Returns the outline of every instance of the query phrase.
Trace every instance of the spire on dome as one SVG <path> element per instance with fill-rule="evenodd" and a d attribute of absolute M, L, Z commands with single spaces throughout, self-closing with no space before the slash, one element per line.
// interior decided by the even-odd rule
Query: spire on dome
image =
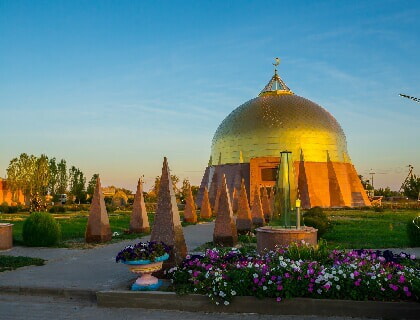
<path fill-rule="evenodd" d="M 280 77 L 277 72 L 277 67 L 280 63 L 280 59 L 276 58 L 274 64 L 273 62 L 274 67 L 275 65 L 274 74 L 269 82 L 260 93 L 259 96 L 270 95 L 289 94 L 293 94 L 293 92 L 289 89 L 285 83 Z"/>

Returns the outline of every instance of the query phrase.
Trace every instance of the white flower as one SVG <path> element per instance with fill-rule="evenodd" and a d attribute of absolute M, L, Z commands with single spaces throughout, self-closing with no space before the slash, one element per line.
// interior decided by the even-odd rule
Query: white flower
<path fill-rule="evenodd" d="M 233 296 L 237 294 L 236 291 L 232 290 L 231 293 Z"/>
<path fill-rule="evenodd" d="M 340 268 L 338 272 L 340 275 L 343 274 L 343 272 Z"/>
<path fill-rule="evenodd" d="M 339 281 L 339 278 L 338 277 L 334 277 L 334 281 Z"/>
<path fill-rule="evenodd" d="M 273 283 L 270 279 L 268 282 L 268 284 L 272 284 Z"/>
<path fill-rule="evenodd" d="M 253 276 L 253 278 L 258 278 L 258 274 L 254 273 Z"/>
<path fill-rule="evenodd" d="M 374 274 L 371 278 L 372 280 L 376 279 L 376 276 Z"/>
<path fill-rule="evenodd" d="M 350 273 L 350 278 L 353 279 L 354 279 L 354 274 L 352 273 Z"/>
<path fill-rule="evenodd" d="M 321 294 L 322 292 L 321 288 L 320 290 L 319 288 L 317 291 L 318 294 Z"/>
<path fill-rule="evenodd" d="M 340 285 L 336 285 L 336 289 L 339 290 L 340 290 L 341 286 L 340 288 Z"/>
<path fill-rule="evenodd" d="M 263 289 L 264 291 L 268 289 L 267 288 L 266 286 L 263 286 Z"/>
<path fill-rule="evenodd" d="M 229 305 L 229 302 L 228 301 L 224 301 L 224 305 L 227 305 L 225 306 Z"/>
<path fill-rule="evenodd" d="M 219 302 L 216 302 L 216 305 L 219 305 Z"/>

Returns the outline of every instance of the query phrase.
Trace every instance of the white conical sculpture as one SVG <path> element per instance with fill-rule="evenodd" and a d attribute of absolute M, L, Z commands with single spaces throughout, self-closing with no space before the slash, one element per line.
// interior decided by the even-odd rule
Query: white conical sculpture
<path fill-rule="evenodd" d="M 134 199 L 133 208 L 130 220 L 130 232 L 136 233 L 149 232 L 150 228 L 148 217 L 144 200 L 143 189 L 143 182 L 139 178 L 136 193 Z"/>
<path fill-rule="evenodd" d="M 207 189 L 206 187 L 204 188 L 203 199 L 201 204 L 200 213 L 200 218 L 203 219 L 209 219 L 211 218 L 213 214 L 212 213 L 211 207 L 209 199 L 209 194 Z"/>
<path fill-rule="evenodd" d="M 197 217 L 195 205 L 194 200 L 192 193 L 191 186 L 188 184 L 187 194 L 185 207 L 184 212 L 184 222 L 195 223 L 197 222 Z"/>
<path fill-rule="evenodd" d="M 240 192 L 239 193 L 238 204 L 238 208 L 236 222 L 237 229 L 238 233 L 246 233 L 251 231 L 252 229 L 252 219 L 250 207 L 249 208 L 247 193 L 245 185 L 244 179 L 242 179 Z"/>
<path fill-rule="evenodd" d="M 85 236 L 85 240 L 87 243 L 98 242 L 106 242 L 112 240 L 112 234 L 103 194 L 101 188 L 100 178 L 98 177 L 96 181 L 96 184 L 91 204 L 90 209 Z"/>
<path fill-rule="evenodd" d="M 187 247 L 186 245 L 175 195 L 168 165 L 167 159 L 165 156 L 163 164 L 161 177 L 154 223 L 151 234 L 151 241 L 162 241 L 172 249 L 169 260 L 164 262 L 164 269 L 169 268 L 181 262 L 186 257 L 187 251 Z"/>
<path fill-rule="evenodd" d="M 213 236 L 213 242 L 215 245 L 228 246 L 236 246 L 238 238 L 237 234 L 236 225 L 234 221 L 232 208 L 228 190 L 227 187 L 225 174 L 222 178 L 222 183 L 220 188 L 219 205 L 218 212 L 216 216 L 215 225 Z"/>
<path fill-rule="evenodd" d="M 260 194 L 260 189 L 258 185 L 255 186 L 254 199 L 251 211 L 252 218 L 252 222 L 255 228 L 256 227 L 260 227 L 265 225 L 265 223 L 262 205 Z"/>

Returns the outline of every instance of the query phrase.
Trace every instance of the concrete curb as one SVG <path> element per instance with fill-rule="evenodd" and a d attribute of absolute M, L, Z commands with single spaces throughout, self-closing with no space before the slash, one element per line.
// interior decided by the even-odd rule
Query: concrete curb
<path fill-rule="evenodd" d="M 208 297 L 200 295 L 178 295 L 172 292 L 143 292 L 121 291 L 99 291 L 97 294 L 97 306 L 104 307 L 137 308 L 175 310 L 195 312 L 199 311 L 203 312 L 230 313 L 252 313 L 276 315 L 307 315 L 322 316 L 361 317 L 395 319 L 418 319 L 420 312 L 420 303 L 410 302 L 387 302 L 317 299 L 300 298 L 288 299 L 279 303 L 272 299 L 258 299 L 254 297 L 235 297 L 233 303 L 227 306 L 216 306 Z"/>
<path fill-rule="evenodd" d="M 65 288 L 57 288 L 37 287 L 27 288 L 23 287 L 5 286 L 0 286 L 0 293 L 3 294 L 28 295 L 43 296 L 48 296 L 64 298 L 69 299 L 79 299 L 87 301 L 96 302 L 96 292 L 93 290 L 89 290 Z"/>

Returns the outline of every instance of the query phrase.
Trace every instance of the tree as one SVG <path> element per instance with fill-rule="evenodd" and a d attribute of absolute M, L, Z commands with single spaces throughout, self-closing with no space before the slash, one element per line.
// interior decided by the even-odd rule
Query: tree
<path fill-rule="evenodd" d="M 160 181 L 161 177 L 159 176 L 158 175 L 155 179 L 155 181 L 154 185 L 150 191 L 151 195 L 157 196 L 159 193 Z M 177 186 L 177 185 L 179 182 L 179 177 L 175 175 L 171 175 L 171 178 L 173 185 L 176 196 L 179 192 L 179 188 Z"/>
<path fill-rule="evenodd" d="M 360 179 L 363 186 L 365 190 L 372 190 L 373 188 L 368 179 L 364 179 L 362 175 L 358 175 L 359 179 Z"/>
<path fill-rule="evenodd" d="M 85 188 L 86 180 L 82 171 L 74 166 L 72 166 L 69 170 L 70 193 L 70 194 L 74 196 L 74 201 L 79 203 L 87 201 L 86 200 L 86 192 Z"/>
<path fill-rule="evenodd" d="M 49 161 L 49 165 L 50 175 L 49 184 L 48 188 L 50 195 L 54 196 L 56 194 L 58 181 L 58 170 L 56 160 L 56 158 L 51 158 Z"/>
<path fill-rule="evenodd" d="M 33 175 L 34 192 L 40 195 L 41 196 L 43 196 L 47 195 L 48 191 L 48 187 L 50 180 L 50 170 L 48 158 L 46 155 L 41 155 L 40 157 L 36 159 Z"/>
<path fill-rule="evenodd" d="M 411 199 L 418 199 L 418 198 L 420 194 L 420 177 L 415 176 L 417 175 L 412 175 L 408 181 L 407 181 L 403 187 L 404 195 Z"/>
<path fill-rule="evenodd" d="M 7 175 L 8 183 L 15 199 L 18 192 L 21 191 L 24 195 L 26 204 L 30 204 L 35 197 L 44 196 L 47 194 L 50 175 L 48 157 L 45 155 L 41 155 L 38 159 L 36 156 L 23 153 L 18 157 L 11 160 L 7 169 Z"/>
<path fill-rule="evenodd" d="M 57 177 L 57 193 L 60 194 L 64 194 L 67 192 L 68 184 L 67 166 L 66 162 L 63 158 L 57 165 L 58 174 Z"/>
<path fill-rule="evenodd" d="M 99 174 L 93 174 L 93 175 L 88 184 L 87 189 L 87 193 L 90 199 L 93 196 L 96 185 L 97 178 L 99 177 Z"/>
<path fill-rule="evenodd" d="M 401 195 L 400 193 L 396 191 L 392 191 L 389 186 L 385 188 L 383 188 L 375 189 L 375 195 L 378 196 L 382 196 L 387 198 L 396 196 L 400 196 Z"/>

